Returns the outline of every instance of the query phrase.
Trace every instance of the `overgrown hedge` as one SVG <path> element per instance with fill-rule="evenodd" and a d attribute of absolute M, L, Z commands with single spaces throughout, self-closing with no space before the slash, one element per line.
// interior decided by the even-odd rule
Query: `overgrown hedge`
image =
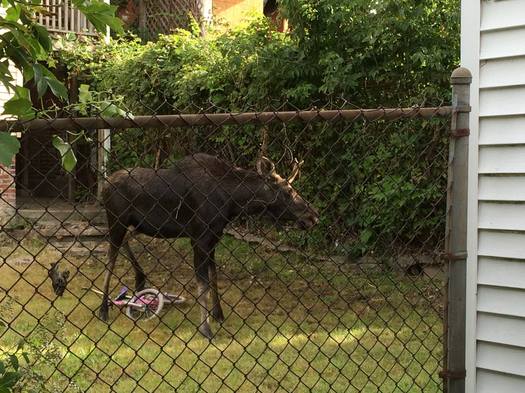
<path fill-rule="evenodd" d="M 450 101 L 449 75 L 459 61 L 459 0 L 427 1 L 405 0 L 368 1 L 316 0 L 281 0 L 282 13 L 289 18 L 292 30 L 290 34 L 278 33 L 262 18 L 235 30 L 210 32 L 204 39 L 197 32 L 181 31 L 146 44 L 136 40 L 123 39 L 108 45 L 65 45 L 61 60 L 86 83 L 98 91 L 114 97 L 123 97 L 125 105 L 135 114 L 211 111 L 271 110 L 276 109 L 432 105 Z M 443 209 L 446 178 L 446 135 L 443 121 L 411 121 L 395 123 L 377 123 L 291 125 L 269 127 L 270 153 L 276 160 L 284 154 L 284 145 L 305 161 L 304 176 L 297 187 L 324 211 L 322 224 L 312 236 L 316 244 L 340 245 L 357 252 L 368 250 L 376 244 L 435 245 L 442 234 L 444 218 Z M 161 142 L 174 158 L 198 147 L 237 160 L 243 165 L 252 164 L 260 146 L 260 128 L 250 127 L 225 127 L 219 130 L 198 129 L 162 136 L 137 130 L 113 136 L 114 158 L 121 165 L 131 166 L 145 159 L 152 164 L 155 148 Z"/>

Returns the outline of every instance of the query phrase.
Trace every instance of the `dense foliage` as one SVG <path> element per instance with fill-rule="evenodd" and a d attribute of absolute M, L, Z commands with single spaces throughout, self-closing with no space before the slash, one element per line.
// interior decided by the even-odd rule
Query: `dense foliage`
<path fill-rule="evenodd" d="M 281 0 L 283 11 L 293 28 L 290 34 L 276 33 L 266 20 L 259 20 L 231 31 L 211 33 L 203 40 L 197 32 L 186 32 L 162 37 L 155 43 L 142 44 L 138 41 L 118 41 L 110 46 L 74 49 L 77 71 L 89 71 L 98 83 L 98 88 L 125 95 L 129 104 L 139 110 L 144 103 L 160 105 L 164 100 L 181 108 L 210 102 L 232 110 L 288 102 L 299 107 L 307 107 L 318 101 L 324 103 L 341 96 L 362 106 L 410 104 L 440 101 L 449 94 L 449 75 L 459 59 L 459 4 L 458 0 L 422 1 L 413 0 L 368 2 L 361 0 L 348 1 L 332 0 Z"/>
<path fill-rule="evenodd" d="M 51 56 L 52 50 L 52 41 L 46 28 L 38 23 L 37 14 L 49 15 L 55 10 L 50 10 L 49 5 L 41 0 L 0 0 L 0 84 L 12 94 L 12 98 L 3 105 L 2 115 L 24 119 L 33 118 L 36 114 L 32 106 L 32 99 L 41 99 L 49 89 L 58 101 L 67 102 L 68 98 L 68 92 L 66 88 L 55 76 L 51 69 L 55 66 Z M 72 0 L 70 4 L 80 10 L 99 32 L 105 32 L 108 25 L 116 32 L 122 32 L 122 24 L 114 15 L 116 7 L 110 5 L 101 0 Z M 0 164 L 9 165 L 13 157 L 20 148 L 20 144 L 16 137 L 4 132 L 0 132 Z M 31 97 L 31 92 L 16 79 L 14 73 L 15 69 L 22 73 L 24 85 L 34 83 L 38 97 Z M 68 144 L 62 142 L 61 146 L 64 151 L 71 151 Z"/>
<path fill-rule="evenodd" d="M 264 19 L 233 30 L 212 32 L 202 39 L 197 32 L 181 31 L 144 45 L 138 40 L 121 40 L 108 46 L 64 42 L 63 60 L 83 82 L 112 97 L 121 99 L 134 114 L 209 111 L 233 111 L 293 108 L 365 107 L 438 104 L 450 99 L 449 77 L 459 58 L 459 5 L 457 0 L 428 1 L 408 0 L 397 1 L 281 0 L 282 12 L 290 20 L 291 33 L 279 33 Z M 329 240 L 331 244 L 351 244 L 353 250 L 362 250 L 377 242 L 419 242 L 442 235 L 443 211 L 436 212 L 444 203 L 446 138 L 442 121 L 411 121 L 393 124 L 384 122 L 345 124 L 341 123 L 279 126 L 268 127 L 271 157 L 278 158 L 288 151 L 305 160 L 304 176 L 299 188 L 325 212 L 323 225 L 318 228 L 318 240 Z M 162 145 L 173 158 L 198 148 L 217 153 L 245 165 L 252 163 L 260 148 L 262 131 L 255 126 L 245 127 L 226 127 L 216 130 L 198 130 L 190 135 L 186 132 L 171 133 L 160 139 L 158 132 L 146 134 L 141 129 L 113 136 L 114 160 L 120 165 L 134 165 L 141 161 L 154 162 L 155 149 Z M 327 239 L 323 233 L 337 234 L 335 238 Z"/>

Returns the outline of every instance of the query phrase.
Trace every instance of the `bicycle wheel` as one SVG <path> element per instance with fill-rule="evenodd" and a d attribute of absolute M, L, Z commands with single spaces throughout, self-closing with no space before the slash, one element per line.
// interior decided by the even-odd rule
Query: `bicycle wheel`
<path fill-rule="evenodd" d="M 164 304 L 164 295 L 158 290 L 149 288 L 151 289 L 145 289 L 135 294 L 129 302 L 135 305 L 140 305 L 140 307 L 128 305 L 126 308 L 126 315 L 131 319 L 135 321 L 140 320 L 146 321 L 158 316 L 162 309 Z"/>

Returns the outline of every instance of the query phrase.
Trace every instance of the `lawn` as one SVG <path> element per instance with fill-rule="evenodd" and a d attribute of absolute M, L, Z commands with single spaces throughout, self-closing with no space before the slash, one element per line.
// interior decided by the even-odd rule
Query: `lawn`
<path fill-rule="evenodd" d="M 188 299 L 186 304 L 167 309 L 159 319 L 135 323 L 117 309 L 110 309 L 110 324 L 102 323 L 95 315 L 101 298 L 81 288 L 92 286 L 101 287 L 105 257 L 101 255 L 62 254 L 49 244 L 37 239 L 27 239 L 19 244 L 4 238 L 0 244 L 0 314 L 5 326 L 0 333 L 0 350 L 5 354 L 14 352 L 22 341 L 33 365 L 24 365 L 23 391 L 78 392 L 257 392 L 436 392 L 441 390 L 441 381 L 438 376 L 442 359 L 441 281 L 425 277 L 413 277 L 354 264 L 347 261 L 323 261 L 292 253 L 279 253 L 226 236 L 218 247 L 219 283 L 226 319 L 222 326 L 213 321 L 212 328 L 216 334 L 212 343 L 199 335 L 195 327 L 199 319 L 199 311 L 194 298 L 195 288 L 189 243 L 185 240 L 163 241 L 132 240 L 132 246 L 148 274 L 149 282 L 160 288 L 182 294 Z M 46 269 L 49 264 L 60 260 L 60 269 L 70 269 L 73 277 L 63 298 L 55 299 Z M 120 256 L 113 282 L 113 295 L 123 285 L 132 286 L 133 279 L 128 261 Z"/>

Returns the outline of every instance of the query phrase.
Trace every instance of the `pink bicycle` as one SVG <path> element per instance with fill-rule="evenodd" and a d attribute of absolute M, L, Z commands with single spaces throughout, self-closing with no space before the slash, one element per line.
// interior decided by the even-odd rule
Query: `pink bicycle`
<path fill-rule="evenodd" d="M 184 297 L 166 292 L 161 292 L 156 289 L 151 288 L 145 289 L 133 295 L 128 294 L 128 287 L 123 287 L 115 298 L 108 300 L 110 306 L 114 305 L 120 309 L 125 308 L 125 312 L 128 317 L 134 321 L 141 320 L 146 321 L 156 317 L 159 315 L 165 304 L 183 304 L 186 300 Z M 84 287 L 83 290 L 88 290 L 103 296 L 103 292 L 93 288 Z"/>

